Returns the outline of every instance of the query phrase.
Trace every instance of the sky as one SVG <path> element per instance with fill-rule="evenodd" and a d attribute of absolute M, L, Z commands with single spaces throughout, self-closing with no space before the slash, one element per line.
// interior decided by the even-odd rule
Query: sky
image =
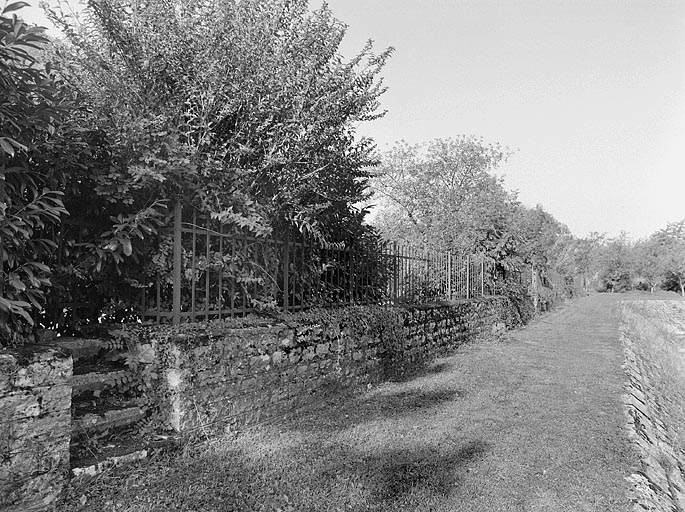
<path fill-rule="evenodd" d="M 518 191 L 520 200 L 531 207 L 540 204 L 579 237 L 595 230 L 615 237 L 624 229 L 636 240 L 685 217 L 685 1 L 654 0 L 496 0 L 328 0 L 334 15 L 349 26 L 340 52 L 350 57 L 372 38 L 378 51 L 392 45 L 396 51 L 382 73 L 388 90 L 381 100 L 388 112 L 383 119 L 358 126 L 358 133 L 374 137 L 380 150 L 400 139 L 413 143 L 469 133 L 517 150 L 502 168 L 506 188 Z"/>
<path fill-rule="evenodd" d="M 579 237 L 594 231 L 614 236 L 625 230 L 636 240 L 685 217 L 685 0 L 328 0 L 335 17 L 349 26 L 339 52 L 352 58 L 370 38 L 379 52 L 390 45 L 396 50 L 381 74 L 388 89 L 381 99 L 386 117 L 358 126 L 358 134 L 373 137 L 381 150 L 402 139 L 413 144 L 463 134 L 482 136 L 486 142 L 499 143 L 517 151 L 499 170 L 509 190 L 517 190 L 520 201 L 529 206 L 540 204 Z M 23 12 L 25 19 L 45 23 L 35 7 Z M 322 0 L 310 0 L 310 7 L 319 8 Z"/>

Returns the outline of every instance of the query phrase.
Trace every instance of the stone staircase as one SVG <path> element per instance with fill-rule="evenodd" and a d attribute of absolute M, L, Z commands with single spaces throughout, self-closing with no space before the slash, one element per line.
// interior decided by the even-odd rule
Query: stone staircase
<path fill-rule="evenodd" d="M 146 458 L 151 444 L 140 435 L 138 427 L 145 416 L 144 411 L 137 405 L 135 393 L 116 383 L 126 382 L 131 376 L 124 363 L 121 351 L 115 350 L 107 340 L 95 338 L 75 338 L 63 337 L 50 340 L 50 344 L 71 351 L 74 364 L 74 373 L 72 379 L 72 427 L 70 453 L 72 476 L 93 475 L 110 466 Z"/>

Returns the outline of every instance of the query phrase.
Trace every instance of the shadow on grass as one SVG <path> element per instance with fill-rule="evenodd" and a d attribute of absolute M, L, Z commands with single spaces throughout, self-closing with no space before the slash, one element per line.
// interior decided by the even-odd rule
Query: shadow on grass
<path fill-rule="evenodd" d="M 354 451 L 339 455 L 339 460 L 359 460 L 353 467 L 333 467 L 320 474 L 321 482 L 343 479 L 360 482 L 368 489 L 369 505 L 383 503 L 391 509 L 390 502 L 405 501 L 405 496 L 409 494 L 439 498 L 447 497 L 459 484 L 459 473 L 468 467 L 470 463 L 482 457 L 489 449 L 488 444 L 480 440 L 476 440 L 459 447 L 447 448 L 443 447 L 421 446 L 411 449 L 387 449 L 373 455 L 364 455 Z"/>
<path fill-rule="evenodd" d="M 320 408 L 321 414 L 313 414 L 309 412 L 293 418 L 287 425 L 281 425 L 289 430 L 306 431 L 314 434 L 323 433 L 332 433 L 346 429 L 356 425 L 382 420 L 393 420 L 401 417 L 414 415 L 419 412 L 431 409 L 463 397 L 463 392 L 456 388 L 442 387 L 436 389 L 408 388 L 404 385 L 402 389 L 385 389 L 375 390 L 356 397 L 346 397 L 342 396 L 322 403 Z"/>
<path fill-rule="evenodd" d="M 420 378 L 438 374 L 448 370 L 452 368 L 452 365 L 446 362 L 435 362 L 431 364 L 416 365 L 417 366 L 408 370 L 403 373 L 390 372 L 385 382 L 400 383 L 409 382 Z"/>
<path fill-rule="evenodd" d="M 421 445 L 409 448 L 383 447 L 370 454 L 342 444 L 335 444 L 322 451 L 303 447 L 274 454 L 251 454 L 243 448 L 232 447 L 163 462 L 128 467 L 100 477 L 81 488 L 71 488 L 58 508 L 58 512 L 96 510 L 139 512 L 146 511 L 220 511 L 224 512 L 253 511 L 291 511 L 368 510 L 387 511 L 412 510 L 427 501 L 440 503 L 459 490 L 460 474 L 489 450 L 489 444 L 476 440 L 460 446 L 442 447 Z"/>

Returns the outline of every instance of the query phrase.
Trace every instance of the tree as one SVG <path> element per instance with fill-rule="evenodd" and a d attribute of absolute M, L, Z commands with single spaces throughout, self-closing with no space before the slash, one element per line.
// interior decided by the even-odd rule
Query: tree
<path fill-rule="evenodd" d="M 16 11 L 29 4 L 18 2 L 5 5 L 0 14 L 0 251 L 2 262 L 0 285 L 0 313 L 2 317 L 2 328 L 0 334 L 4 341 L 21 329 L 22 325 L 33 325 L 32 308 L 41 309 L 47 287 L 51 287 L 50 268 L 41 261 L 47 259 L 57 245 L 45 234 L 50 228 L 59 226 L 62 214 L 66 214 L 59 185 L 63 178 L 62 169 L 46 156 L 46 149 L 52 145 L 60 128 L 60 120 L 66 108 L 65 98 L 54 78 L 49 65 L 41 65 L 37 56 L 46 41 L 41 29 L 30 27 L 16 17 Z"/>
<path fill-rule="evenodd" d="M 663 229 L 653 235 L 653 241 L 658 251 L 657 264 L 658 272 L 662 277 L 664 285 L 668 289 L 676 289 L 685 297 L 685 219 L 678 222 L 670 223 Z"/>
<path fill-rule="evenodd" d="M 650 292 L 653 294 L 655 287 L 661 283 L 664 277 L 660 265 L 661 253 L 657 236 L 653 235 L 647 239 L 639 242 L 635 245 L 634 250 L 635 273 L 638 278 L 649 286 Z"/>
<path fill-rule="evenodd" d="M 224 225 L 224 233 L 248 232 L 259 237 L 309 234 L 324 244 L 373 237 L 372 230 L 362 222 L 366 212 L 355 206 L 365 198 L 369 168 L 374 164 L 371 139 L 355 137 L 355 124 L 380 117 L 379 98 L 385 90 L 378 76 L 393 49 L 375 54 L 370 42 L 348 62 L 337 53 L 346 29 L 325 6 L 311 13 L 305 0 L 237 0 L 191 3 L 163 0 L 132 4 L 122 0 L 90 1 L 78 19 L 58 5 L 49 13 L 66 38 L 54 41 L 53 54 L 60 64 L 59 74 L 81 107 L 70 114 L 69 122 L 89 152 L 76 153 L 75 169 L 64 186 L 64 205 L 74 218 L 88 218 L 88 228 L 66 233 L 69 257 L 56 280 L 73 299 L 75 290 L 88 300 L 124 297 L 124 307 L 130 307 L 130 288 L 147 288 L 156 274 L 170 281 L 169 236 L 158 229 L 170 222 L 173 201 L 209 214 Z"/>
<path fill-rule="evenodd" d="M 344 238 L 359 227 L 359 216 L 353 205 L 364 198 L 372 142 L 366 139 L 355 140 L 354 123 L 378 118 L 378 99 L 385 89 L 377 78 L 392 49 L 373 55 L 371 43 L 347 63 L 336 52 L 346 31 L 326 6 L 309 13 L 306 0 L 252 0 L 190 3 L 162 0 L 133 4 L 120 0 L 91 1 L 81 25 L 58 9 L 51 14 L 71 43 L 60 50 L 68 66 L 68 79 L 95 111 L 92 121 L 106 136 L 111 161 L 94 179 L 96 193 L 113 203 L 131 202 L 125 220 L 146 208 L 163 211 L 161 200 L 180 196 L 230 225 L 261 235 L 295 226 L 322 239 Z"/>
<path fill-rule="evenodd" d="M 497 252 L 507 244 L 510 234 L 508 228 L 517 204 L 516 198 L 502 187 L 502 180 L 490 174 L 508 155 L 508 150 L 497 145 L 486 144 L 480 139 L 470 136 L 461 136 L 449 139 L 437 139 L 427 144 L 413 145 L 401 142 L 380 157 L 381 164 L 375 173 L 372 185 L 378 210 L 374 223 L 386 237 L 428 246 L 438 250 L 448 250 L 464 254 Z"/>
<path fill-rule="evenodd" d="M 598 258 L 600 266 L 599 276 L 605 288 L 613 292 L 631 289 L 631 282 L 634 271 L 634 266 L 632 249 L 632 245 L 625 233 L 621 233 L 618 237 L 609 240 L 600 248 Z"/>
<path fill-rule="evenodd" d="M 569 258 L 567 252 L 573 240 L 568 227 L 556 220 L 552 215 L 545 211 L 540 204 L 534 208 L 520 207 L 515 219 L 515 229 L 519 234 L 519 240 L 517 251 L 525 262 L 531 264 L 535 270 L 542 271 L 549 269 L 561 270 L 565 268 L 567 274 L 575 274 L 573 270 L 566 268 L 570 262 L 564 260 Z"/>

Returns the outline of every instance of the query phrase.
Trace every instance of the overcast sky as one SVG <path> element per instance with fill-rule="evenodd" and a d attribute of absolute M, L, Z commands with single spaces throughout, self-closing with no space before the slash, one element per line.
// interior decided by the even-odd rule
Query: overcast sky
<path fill-rule="evenodd" d="M 624 230 L 635 238 L 644 237 L 671 222 L 685 218 L 685 0 L 329 0 L 329 5 L 337 18 L 350 26 L 341 51 L 350 58 L 371 37 L 379 50 L 391 45 L 397 49 L 383 73 L 388 90 L 381 100 L 387 117 L 358 127 L 359 133 L 373 137 L 381 149 L 401 138 L 412 143 L 464 134 L 475 134 L 519 151 L 502 168 L 507 188 L 516 189 L 525 205 L 541 204 L 580 237 L 597 230 L 613 236 Z M 25 17 L 40 20 L 34 8 Z M 321 0 L 311 0 L 310 7 L 319 7 Z"/>
<path fill-rule="evenodd" d="M 389 90 L 383 98 L 386 118 L 359 127 L 359 132 L 374 137 L 381 148 L 402 138 L 412 143 L 462 134 L 474 134 L 519 150 L 503 168 L 508 189 L 518 189 L 521 201 L 532 206 L 539 203 L 580 237 L 597 230 L 614 236 L 624 229 L 635 238 L 646 236 L 669 223 L 685 217 L 685 1 L 661 0 L 496 0 L 329 0 L 329 4 L 336 17 L 350 26 L 341 52 L 351 55 L 371 37 L 379 49 L 392 45 L 397 50 L 383 73 Z"/>

